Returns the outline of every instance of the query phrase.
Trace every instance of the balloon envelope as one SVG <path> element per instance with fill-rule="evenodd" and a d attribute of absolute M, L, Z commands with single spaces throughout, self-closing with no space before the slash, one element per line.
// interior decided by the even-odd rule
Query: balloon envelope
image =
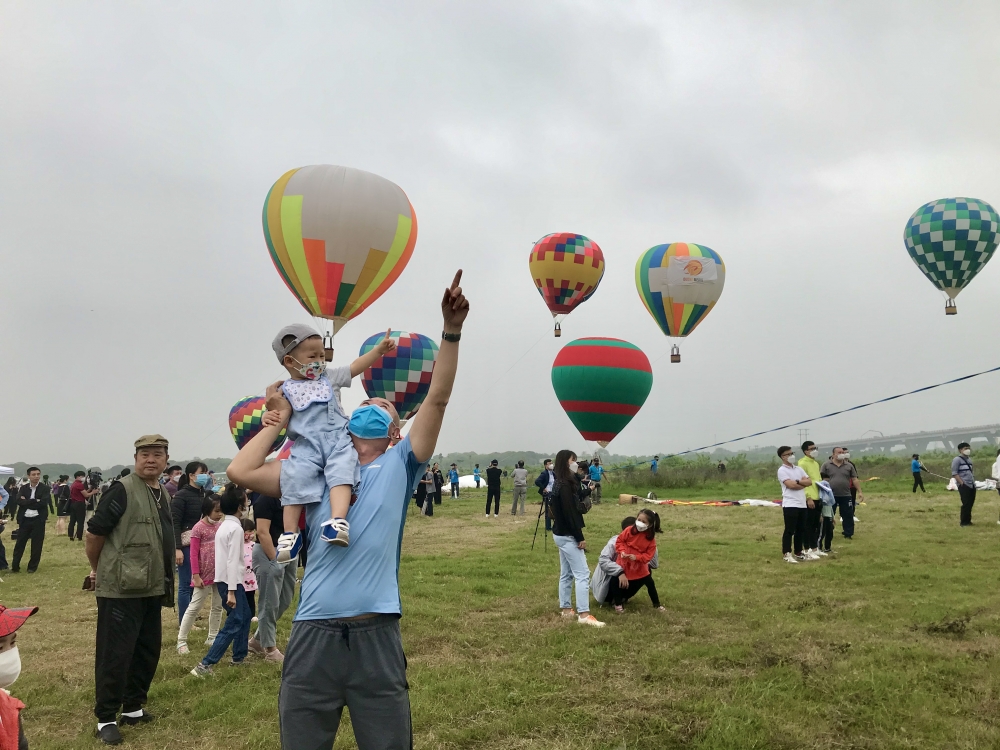
<path fill-rule="evenodd" d="M 397 349 L 380 358 L 362 374 L 362 384 L 367 396 L 384 398 L 392 402 L 402 420 L 410 419 L 414 415 L 428 393 L 430 382 L 439 348 L 434 341 L 424 335 L 402 331 L 391 331 L 390 335 L 397 343 Z M 384 332 L 369 337 L 361 346 L 360 356 L 370 352 L 385 336 Z"/>
<path fill-rule="evenodd" d="M 910 218 L 904 231 L 904 241 L 909 255 L 928 279 L 953 300 L 985 265 L 997 247 L 1000 218 L 994 208 L 985 201 L 968 198 L 949 198 L 930 202 L 920 207 Z"/>
<path fill-rule="evenodd" d="M 603 276 L 605 265 L 603 253 L 597 244 L 583 235 L 571 233 L 556 233 L 547 235 L 536 242 L 529 256 L 529 269 L 539 292 L 553 316 L 568 314 L 577 306 L 591 297 L 596 290 Z"/>
<path fill-rule="evenodd" d="M 340 166 L 318 165 L 289 170 L 271 187 L 263 207 L 263 230 L 272 259 L 287 286 L 310 314 L 333 321 L 335 331 L 381 296 L 401 273 L 411 256 L 417 238 L 417 222 L 413 208 L 403 190 L 388 180 L 364 171 Z"/>
<path fill-rule="evenodd" d="M 261 420 L 266 410 L 265 403 L 266 399 L 262 396 L 252 396 L 240 400 L 232 408 L 229 415 L 229 424 L 231 433 L 238 448 L 242 449 L 262 428 Z M 278 450 L 284 442 L 286 437 L 286 428 L 283 427 L 268 453 Z"/>
<path fill-rule="evenodd" d="M 654 246 L 643 253 L 636 263 L 636 288 L 647 310 L 666 336 L 685 337 L 697 327 L 713 308 L 721 295 L 725 284 L 725 266 L 719 254 L 707 247 L 691 243 L 673 243 Z"/>
<path fill-rule="evenodd" d="M 630 421 L 638 412 L 651 390 L 653 379 L 649 360 L 639 348 L 629 342 L 612 338 L 582 338 L 569 343 L 558 354 L 553 364 L 551 376 L 554 391 L 566 413 L 585 439 L 595 441 L 605 447 Z"/>

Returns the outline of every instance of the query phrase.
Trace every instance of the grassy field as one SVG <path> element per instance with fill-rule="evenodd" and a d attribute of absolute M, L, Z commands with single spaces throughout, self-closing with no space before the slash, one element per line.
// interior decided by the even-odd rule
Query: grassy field
<path fill-rule="evenodd" d="M 439 506 L 433 519 L 410 515 L 403 546 L 401 584 L 416 747 L 421 748 L 649 748 L 991 748 L 1000 746 L 1000 604 L 996 570 L 998 501 L 995 493 L 980 493 L 973 528 L 959 528 L 956 493 L 880 492 L 873 481 L 854 541 L 835 540 L 836 558 L 791 566 L 780 561 L 781 513 L 771 508 L 668 507 L 661 510 L 664 523 L 657 583 L 667 613 L 655 612 L 642 592 L 621 615 L 594 609 L 610 625 L 598 631 L 560 620 L 557 607 L 558 556 L 550 539 L 530 550 L 537 506 L 529 506 L 528 516 L 484 519 L 482 490 Z M 40 569 L 34 576 L 4 574 L 2 602 L 10 607 L 36 603 L 42 608 L 18 635 L 24 672 L 12 691 L 28 705 L 23 719 L 34 749 L 93 748 L 93 643 L 96 612 L 93 596 L 79 590 L 87 568 L 80 545 L 50 534 Z M 192 654 L 179 658 L 173 648 L 177 617 L 166 609 L 164 649 L 148 707 L 159 719 L 148 727 L 125 729 L 127 748 L 278 748 L 276 705 L 280 667 L 260 661 L 239 672 L 222 669 L 205 681 L 186 674 L 206 650 L 193 632 Z M 629 509 L 605 503 L 587 515 L 590 565 Z M 776 487 L 749 494 L 737 485 L 719 497 L 773 496 Z M 355 747 L 348 721 L 335 747 Z M 278 634 L 282 645 L 291 626 L 287 615 Z"/>

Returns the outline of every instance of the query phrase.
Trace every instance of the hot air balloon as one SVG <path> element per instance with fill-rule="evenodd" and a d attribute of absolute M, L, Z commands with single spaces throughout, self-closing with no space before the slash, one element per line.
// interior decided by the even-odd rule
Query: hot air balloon
<path fill-rule="evenodd" d="M 954 299 L 985 265 L 997 247 L 1000 218 L 994 208 L 985 201 L 968 198 L 947 198 L 924 204 L 911 216 L 904 231 L 904 241 L 909 255 L 927 278 L 947 295 L 945 310 L 947 315 L 955 315 L 957 311 Z"/>
<path fill-rule="evenodd" d="M 646 308 L 665 335 L 672 337 L 684 337 L 690 334 L 712 310 L 722 293 L 725 282 L 725 265 L 718 253 L 705 246 L 689 243 L 673 243 L 654 246 L 640 256 L 636 265 L 636 288 Z M 674 344 L 671 351 L 671 362 L 680 363 L 679 345 Z"/>
<path fill-rule="evenodd" d="M 554 335 L 558 338 L 561 334 L 561 320 L 581 303 L 589 299 L 595 292 L 603 276 L 605 266 L 603 253 L 597 244 L 583 235 L 571 233 L 555 233 L 547 235 L 535 243 L 529 257 L 529 269 L 538 290 L 555 320 Z"/>
<path fill-rule="evenodd" d="M 262 428 L 261 420 L 266 410 L 265 403 L 266 399 L 262 396 L 251 396 L 240 400 L 232 408 L 229 415 L 230 430 L 238 449 L 242 449 Z M 285 441 L 287 430 L 283 427 L 268 453 L 278 450 Z"/>
<path fill-rule="evenodd" d="M 389 180 L 367 172 L 342 166 L 318 165 L 289 170 L 271 188 L 263 206 L 263 230 L 272 259 L 283 280 L 305 309 L 313 316 L 331 321 L 324 339 L 325 348 L 331 349 L 333 336 L 349 320 L 360 314 L 396 280 L 411 257 L 417 236 L 417 222 L 413 208 L 403 190 Z"/>
<path fill-rule="evenodd" d="M 653 379 L 651 367 L 647 357 L 638 347 L 621 339 L 592 337 L 574 340 L 561 349 L 553 363 L 551 376 L 554 391 L 566 413 L 585 439 L 594 441 L 605 448 L 638 412 L 651 390 Z"/>
<path fill-rule="evenodd" d="M 380 397 L 392 401 L 404 425 L 416 412 L 427 394 L 438 351 L 438 347 L 434 341 L 424 335 L 402 331 L 390 331 L 390 337 L 396 341 L 397 347 L 394 351 L 384 355 L 362 374 L 362 385 L 369 398 Z M 374 349 L 385 336 L 384 332 L 370 336 L 362 345 L 359 356 L 367 353 Z"/>

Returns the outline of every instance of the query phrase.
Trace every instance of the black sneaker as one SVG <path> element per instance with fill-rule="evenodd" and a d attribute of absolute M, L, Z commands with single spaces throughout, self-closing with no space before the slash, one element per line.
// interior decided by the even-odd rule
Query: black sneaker
<path fill-rule="evenodd" d="M 107 724 L 96 731 L 96 736 L 103 744 L 110 745 L 117 745 L 122 743 L 123 739 L 116 724 Z"/>
<path fill-rule="evenodd" d="M 149 723 L 154 721 L 155 717 L 144 710 L 139 717 L 131 717 L 123 714 L 120 718 L 120 722 L 124 725 L 135 725 Z"/>

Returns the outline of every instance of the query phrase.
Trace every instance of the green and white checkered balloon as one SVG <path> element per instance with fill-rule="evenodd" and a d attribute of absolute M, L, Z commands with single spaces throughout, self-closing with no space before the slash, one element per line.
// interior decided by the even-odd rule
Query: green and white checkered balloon
<path fill-rule="evenodd" d="M 932 201 L 922 206 L 910 217 L 903 234 L 908 253 L 927 278 L 952 299 L 972 280 L 985 265 L 997 247 L 1000 228 L 1000 217 L 990 204 L 982 200 L 958 197 Z"/>

